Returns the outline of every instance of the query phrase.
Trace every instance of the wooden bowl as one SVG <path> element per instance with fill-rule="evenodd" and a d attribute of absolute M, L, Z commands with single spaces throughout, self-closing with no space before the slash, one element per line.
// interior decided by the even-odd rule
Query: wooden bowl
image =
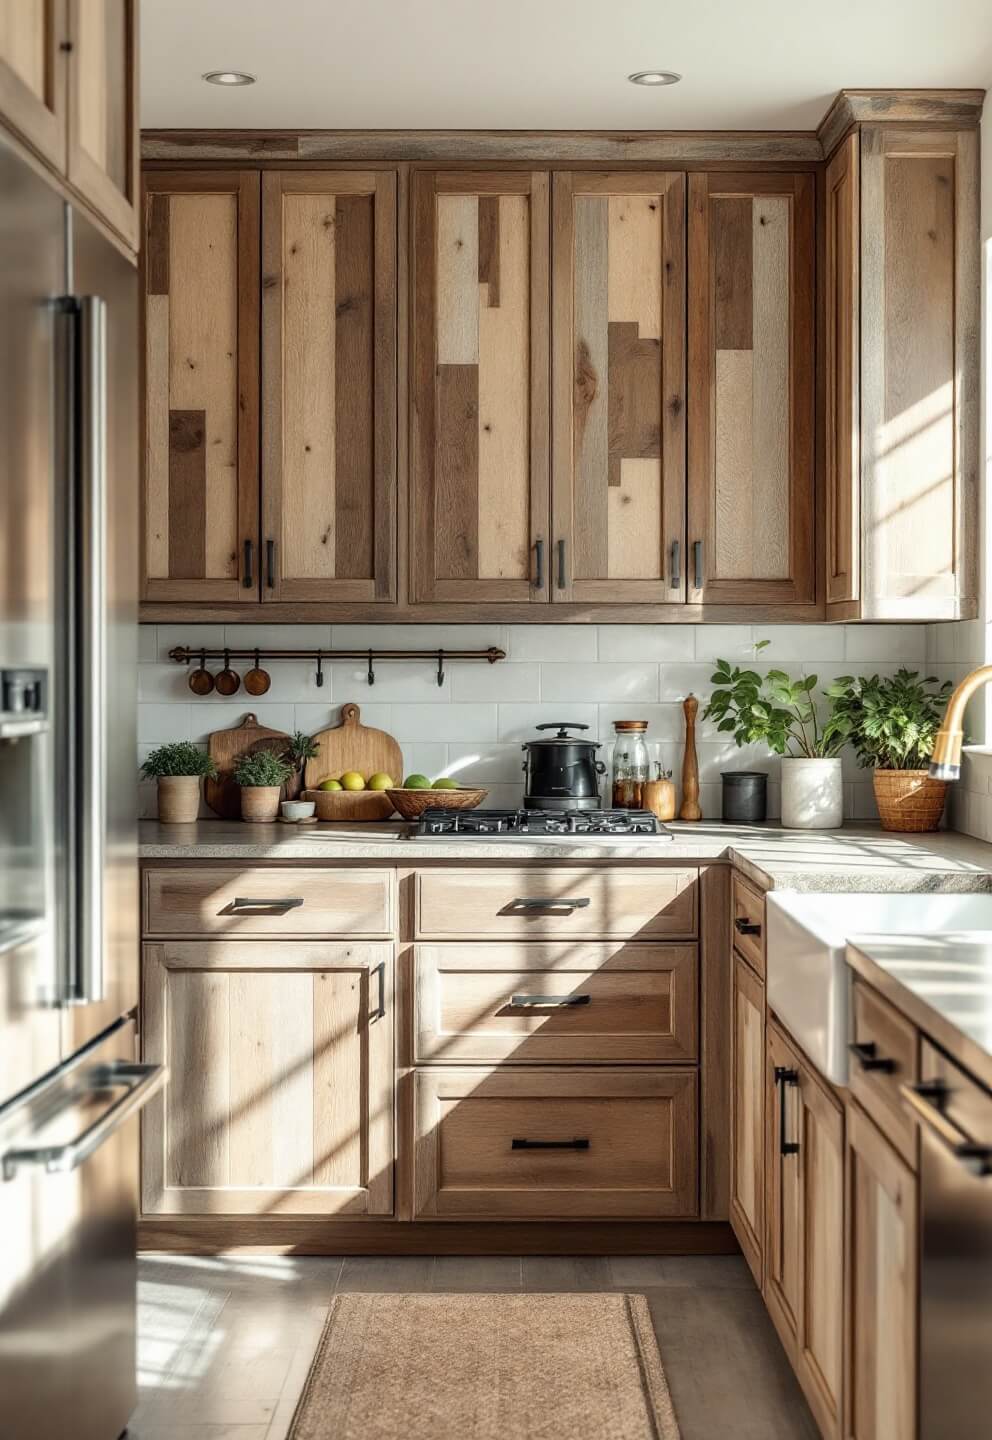
<path fill-rule="evenodd" d="M 399 788 L 389 789 L 385 792 L 396 811 L 405 820 L 417 820 L 426 809 L 465 810 L 476 808 L 486 797 L 489 791 L 481 788 L 463 787 L 458 789 L 415 789 Z"/>
<path fill-rule="evenodd" d="M 357 791 L 306 789 L 302 798 L 315 802 L 317 820 L 327 822 L 367 822 L 387 819 L 393 812 L 394 807 L 390 791 L 366 790 Z"/>

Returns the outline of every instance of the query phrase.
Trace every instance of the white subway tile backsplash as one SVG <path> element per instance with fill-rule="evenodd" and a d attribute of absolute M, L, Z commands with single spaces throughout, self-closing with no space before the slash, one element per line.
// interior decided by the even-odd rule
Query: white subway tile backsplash
<path fill-rule="evenodd" d="M 449 767 L 449 748 L 446 744 L 437 742 L 409 742 L 401 747 L 403 758 L 403 774 L 391 776 L 398 785 L 408 776 L 415 773 L 425 775 L 433 781 L 443 775 L 454 773 Z"/>
<path fill-rule="evenodd" d="M 681 705 L 673 704 L 655 704 L 637 703 L 633 706 L 629 704 L 610 703 L 598 706 L 600 739 L 610 742 L 615 734 L 613 727 L 617 720 L 640 719 L 648 722 L 647 742 L 681 741 L 684 733 L 684 717 Z"/>
<path fill-rule="evenodd" d="M 331 702 L 327 700 L 302 703 L 296 703 L 294 707 L 294 729 L 299 729 L 309 734 L 338 725 L 341 720 L 341 704 Z M 384 730 L 392 733 L 393 706 L 377 702 L 366 702 L 363 697 L 357 701 L 360 709 L 360 721 L 363 725 Z"/>
<path fill-rule="evenodd" d="M 458 779 L 460 783 L 490 787 L 497 785 L 523 784 L 523 755 L 520 746 L 515 744 L 495 744 L 481 743 L 475 746 L 451 742 L 448 747 L 447 773 Z"/>
<path fill-rule="evenodd" d="M 350 702 L 361 704 L 366 699 L 378 703 L 410 700 L 423 703 L 446 704 L 450 701 L 452 670 L 445 668 L 443 685 L 437 686 L 436 665 L 429 662 L 383 662 L 374 666 L 375 683 L 370 687 L 367 682 L 368 666 L 366 661 L 343 661 L 334 663 L 329 669 L 334 699 L 339 704 Z"/>
<path fill-rule="evenodd" d="M 845 656 L 845 635 L 842 627 L 821 625 L 759 625 L 754 627 L 755 641 L 766 640 L 771 642 L 757 654 L 762 661 L 776 666 L 789 662 L 807 666 L 820 661 L 843 660 Z"/>
<path fill-rule="evenodd" d="M 415 703 L 393 706 L 392 732 L 400 745 L 409 740 L 468 741 L 496 741 L 498 727 L 496 703 L 430 705 Z"/>
<path fill-rule="evenodd" d="M 378 625 L 336 625 L 332 627 L 331 642 L 334 648 L 353 648 L 366 649 L 370 647 L 405 649 L 439 648 L 484 649 L 492 646 L 508 649 L 508 627 L 500 625 L 453 625 L 382 624 Z"/>
<path fill-rule="evenodd" d="M 666 624 L 636 625 L 607 625 L 598 627 L 599 661 L 638 661 L 645 660 L 672 661 L 693 660 L 695 651 L 695 626 Z"/>
<path fill-rule="evenodd" d="M 659 668 L 656 663 L 634 662 L 624 664 L 601 661 L 595 664 L 587 663 L 572 664 L 548 663 L 541 667 L 541 701 L 593 702 L 605 700 L 650 702 L 659 700 Z"/>
<path fill-rule="evenodd" d="M 294 729 L 294 705 L 290 703 L 268 703 L 248 697 L 244 700 L 238 699 L 225 700 L 212 704 L 195 703 L 189 707 L 190 715 L 190 738 L 199 742 L 207 742 L 211 732 L 239 726 L 248 712 L 254 714 L 260 726 L 289 733 Z"/>
<path fill-rule="evenodd" d="M 571 701 L 547 702 L 538 705 L 530 704 L 499 703 L 498 737 L 501 742 L 515 741 L 520 742 L 536 738 L 536 726 L 544 724 L 560 724 L 563 720 L 588 727 L 582 738 L 594 740 L 601 738 L 601 717 L 603 707 Z"/>
<path fill-rule="evenodd" d="M 714 687 L 711 682 L 711 677 L 714 672 L 712 662 L 695 662 L 682 664 L 665 664 L 660 667 L 661 673 L 660 698 L 662 702 L 681 702 L 692 692 L 700 702 L 700 714 Z"/>
<path fill-rule="evenodd" d="M 515 661 L 584 662 L 598 659 L 597 627 L 591 625 L 573 624 L 569 625 L 521 625 L 509 627 L 508 650 L 509 659 Z"/>
<path fill-rule="evenodd" d="M 225 626 L 223 643 L 233 648 L 271 647 L 277 649 L 318 648 L 326 649 L 331 646 L 331 629 L 330 625 L 312 624 L 234 624 Z"/>
<path fill-rule="evenodd" d="M 152 658 L 157 658 L 161 663 L 176 664 L 168 659 L 170 650 L 179 646 L 214 648 L 223 646 L 225 627 L 221 625 L 161 625 L 150 628 L 156 637 L 155 652 Z M 149 627 L 141 627 L 143 631 Z"/>
<path fill-rule="evenodd" d="M 451 681 L 451 697 L 454 702 L 489 700 L 503 702 L 538 702 L 541 691 L 541 665 L 534 663 L 519 663 L 510 660 L 493 665 L 486 663 L 454 663 L 450 671 Z"/>
<path fill-rule="evenodd" d="M 695 626 L 695 659 L 709 662 L 721 657 L 733 664 L 743 665 L 751 662 L 754 658 L 753 644 L 755 639 L 763 639 L 763 631 L 760 635 L 752 626 L 717 625 Z"/>
<path fill-rule="evenodd" d="M 926 630 L 925 626 L 900 625 L 852 625 L 845 628 L 846 646 L 846 658 L 857 661 L 882 661 L 903 663 L 912 662 L 922 664 L 926 657 Z"/>

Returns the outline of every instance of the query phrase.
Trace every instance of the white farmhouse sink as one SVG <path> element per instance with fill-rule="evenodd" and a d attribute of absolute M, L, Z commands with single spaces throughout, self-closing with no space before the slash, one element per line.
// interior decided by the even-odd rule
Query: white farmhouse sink
<path fill-rule="evenodd" d="M 839 1086 L 848 1084 L 848 1006 L 849 986 L 845 956 L 846 943 L 864 935 L 910 935 L 926 937 L 949 932 L 992 932 L 992 893 L 911 893 L 885 894 L 807 893 L 769 891 L 766 909 L 766 983 L 768 1003 L 826 1078 Z"/>

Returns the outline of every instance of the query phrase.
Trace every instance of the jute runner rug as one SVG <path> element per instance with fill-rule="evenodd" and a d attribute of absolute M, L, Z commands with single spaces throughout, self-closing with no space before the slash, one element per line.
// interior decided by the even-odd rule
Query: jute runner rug
<path fill-rule="evenodd" d="M 290 1440 L 680 1440 L 645 1297 L 621 1294 L 437 1294 L 346 1294 L 335 1298 L 290 1430 Z"/>

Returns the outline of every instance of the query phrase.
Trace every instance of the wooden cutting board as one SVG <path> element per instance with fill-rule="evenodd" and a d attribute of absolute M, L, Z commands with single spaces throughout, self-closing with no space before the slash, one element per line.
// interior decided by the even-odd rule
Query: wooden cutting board
<path fill-rule="evenodd" d="M 307 762 L 304 778 L 305 789 L 315 789 L 323 779 L 338 778 L 347 770 L 360 772 L 366 781 L 377 772 L 387 772 L 398 787 L 404 778 L 402 752 L 394 738 L 382 730 L 363 726 L 360 722 L 360 707 L 352 702 L 342 706 L 340 725 L 318 732 L 313 738 L 319 753 Z"/>
<path fill-rule="evenodd" d="M 205 785 L 205 801 L 219 818 L 237 820 L 241 819 L 241 801 L 240 788 L 234 779 L 234 766 L 242 755 L 263 749 L 282 752 L 291 738 L 285 733 L 259 725 L 255 713 L 248 712 L 238 726 L 211 733 L 209 740 L 209 753 L 217 768 L 217 779 L 207 778 Z"/>

